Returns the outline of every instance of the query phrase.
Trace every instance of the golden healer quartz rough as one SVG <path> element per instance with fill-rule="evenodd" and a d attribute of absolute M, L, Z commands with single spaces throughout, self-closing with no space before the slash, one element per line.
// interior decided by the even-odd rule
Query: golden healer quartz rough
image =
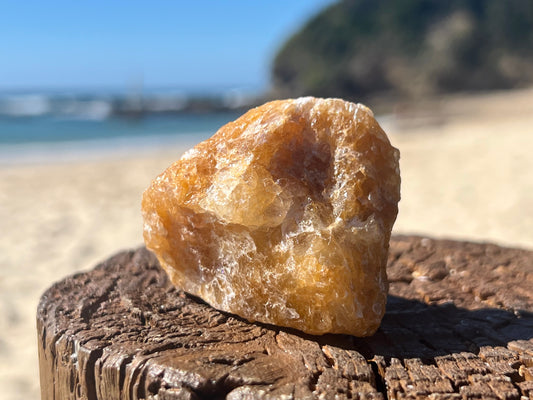
<path fill-rule="evenodd" d="M 307 97 L 292 100 L 274 101 L 251 110 L 235 121 L 224 126 L 212 137 L 196 146 L 154 180 L 143 196 L 144 237 L 148 248 L 154 251 L 175 285 L 200 297 L 216 308 L 233 313 L 250 320 L 294 328 L 311 334 L 344 333 L 360 336 L 372 335 L 378 328 L 385 310 L 387 290 L 386 265 L 388 245 L 400 195 L 399 152 L 393 147 L 367 107 L 337 99 L 320 99 Z"/>

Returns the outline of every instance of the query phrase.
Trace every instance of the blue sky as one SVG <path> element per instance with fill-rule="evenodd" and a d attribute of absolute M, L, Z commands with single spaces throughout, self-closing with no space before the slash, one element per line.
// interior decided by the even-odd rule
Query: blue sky
<path fill-rule="evenodd" d="M 141 83 L 146 87 L 181 87 L 202 89 L 236 87 L 252 90 L 260 90 L 268 87 L 270 63 L 277 49 L 290 34 L 295 31 L 311 16 L 333 2 L 332 0 L 274 0 L 262 1 L 244 0 L 134 1 L 103 0 L 83 1 L 39 1 L 1 0 L 0 5 L 0 90 L 21 88 L 118 87 Z"/>

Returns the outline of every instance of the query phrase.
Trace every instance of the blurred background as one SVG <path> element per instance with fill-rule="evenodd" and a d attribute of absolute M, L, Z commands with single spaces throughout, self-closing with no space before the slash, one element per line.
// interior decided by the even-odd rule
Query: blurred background
<path fill-rule="evenodd" d="M 270 72 L 273 58 L 283 42 L 331 1 L 320 0 L 251 4 L 245 1 L 217 2 L 203 1 L 149 4 L 140 1 L 96 2 L 89 5 L 75 5 L 66 1 L 16 3 L 3 3 L 0 18 L 1 52 L 0 81 L 0 165 L 16 161 L 39 161 L 50 156 L 55 160 L 81 156 L 79 149 L 82 144 L 84 154 L 89 150 L 136 150 L 140 147 L 160 148 L 188 136 L 193 141 L 209 136 L 224 123 L 234 119 L 253 104 L 263 100 L 271 85 Z"/>
<path fill-rule="evenodd" d="M 2 400 L 39 398 L 38 368 L 34 317 L 39 296 L 50 284 L 72 273 L 89 268 L 119 250 L 142 245 L 141 194 L 151 180 L 190 147 L 212 135 L 223 124 L 269 99 L 308 95 L 343 98 L 369 105 L 401 155 L 402 199 L 394 233 L 409 233 L 495 243 L 533 249 L 533 32 L 533 2 L 529 0 L 313 0 L 254 2 L 239 0 L 223 2 L 199 0 L 192 2 L 93 1 L 89 3 L 59 1 L 7 1 L 0 3 L 0 295 L 0 383 Z"/>

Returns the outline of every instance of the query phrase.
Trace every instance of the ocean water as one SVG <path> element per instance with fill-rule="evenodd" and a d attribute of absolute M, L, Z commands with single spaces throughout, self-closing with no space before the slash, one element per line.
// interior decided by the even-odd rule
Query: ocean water
<path fill-rule="evenodd" d="M 171 146 L 191 146 L 211 136 L 224 124 L 238 117 L 240 112 L 220 112 L 160 114 L 146 115 L 138 118 L 112 117 L 97 118 L 85 116 L 81 117 L 60 116 L 47 114 L 32 116 L 0 116 L 0 164 L 27 163 L 40 163 L 60 161 L 74 161 L 81 158 L 107 156 L 115 154 L 125 154 L 164 148 Z"/>

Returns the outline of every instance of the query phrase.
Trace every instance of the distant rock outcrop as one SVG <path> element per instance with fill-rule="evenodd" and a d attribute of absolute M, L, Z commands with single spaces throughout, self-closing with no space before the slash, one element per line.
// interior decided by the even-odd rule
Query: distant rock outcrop
<path fill-rule="evenodd" d="M 275 57 L 272 70 L 273 90 L 277 96 L 296 96 L 307 95 L 343 97 L 349 99 L 359 99 L 382 94 L 407 96 L 413 98 L 440 93 L 511 88 L 533 84 L 533 2 L 528 0 L 345 0 L 332 5 L 313 18 L 284 44 Z"/>

